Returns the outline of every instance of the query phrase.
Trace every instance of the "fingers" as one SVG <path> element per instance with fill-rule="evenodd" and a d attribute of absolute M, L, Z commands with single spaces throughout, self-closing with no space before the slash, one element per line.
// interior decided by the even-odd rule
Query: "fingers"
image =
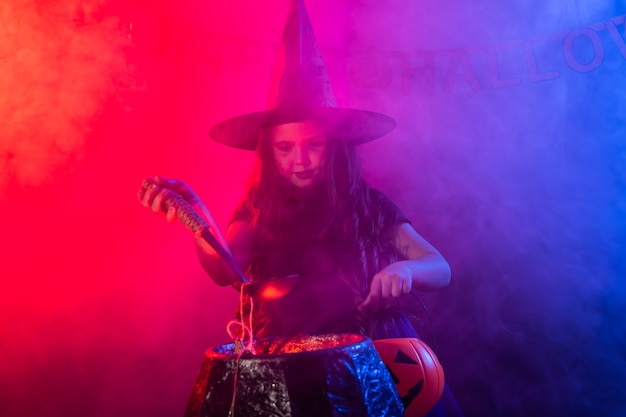
<path fill-rule="evenodd" d="M 384 309 L 388 308 L 389 304 L 388 297 L 383 296 L 389 291 L 384 289 L 383 281 L 378 274 L 373 277 L 372 282 L 370 286 L 370 291 L 368 295 L 362 304 L 358 308 L 359 311 L 362 312 L 368 309 L 375 312 Z"/>
<path fill-rule="evenodd" d="M 198 204 L 200 200 L 194 190 L 188 185 L 182 181 L 174 179 L 170 179 L 160 176 L 155 176 L 154 180 L 157 184 L 161 186 L 172 190 L 183 197 L 186 201 L 192 205 Z"/>
<path fill-rule="evenodd" d="M 151 207 L 154 199 L 158 193 L 162 189 L 158 185 L 153 182 L 146 180 L 144 183 L 138 194 L 138 196 L 142 204 L 146 207 Z M 146 184 L 150 184 L 146 186 Z"/>
<path fill-rule="evenodd" d="M 411 291 L 412 284 L 412 280 L 410 279 L 406 280 L 405 279 L 402 283 L 402 295 L 406 295 L 410 293 Z"/>
<path fill-rule="evenodd" d="M 177 218 L 176 212 L 176 208 L 174 206 L 170 206 L 167 211 L 166 213 L 166 217 L 169 222 L 172 222 L 176 220 Z"/>
<path fill-rule="evenodd" d="M 389 298 L 392 296 L 393 288 L 397 277 L 392 275 L 384 274 L 378 274 L 380 282 L 381 282 L 380 286 L 381 292 L 381 308 L 385 302 L 388 303 Z"/>
<path fill-rule="evenodd" d="M 167 190 L 162 188 L 160 188 L 157 193 L 154 197 L 150 206 L 151 210 L 155 212 L 162 212 L 163 210 L 162 203 L 167 194 Z"/>
<path fill-rule="evenodd" d="M 155 212 L 160 213 L 165 215 L 168 221 L 174 221 L 177 219 L 175 207 L 169 207 L 166 211 L 162 204 L 170 191 L 167 185 L 171 185 L 172 181 L 156 176 L 154 180 L 150 179 L 145 180 L 138 193 L 138 197 L 142 204 L 143 205 Z"/>
<path fill-rule="evenodd" d="M 161 195 L 162 192 L 169 189 L 173 189 L 179 186 L 180 181 L 176 180 L 172 180 L 162 177 L 156 176 L 153 178 L 148 178 L 143 182 L 137 196 L 144 206 L 150 207 L 155 211 L 160 211 L 160 204 L 162 203 L 164 195 Z M 156 199 L 157 203 L 154 203 Z"/>
<path fill-rule="evenodd" d="M 364 308 L 369 307 L 370 310 L 374 311 L 378 311 L 380 308 L 380 301 L 382 290 L 382 283 L 378 275 L 374 275 L 374 277 L 370 286 L 370 292 L 365 300 L 361 306 Z"/>
<path fill-rule="evenodd" d="M 403 286 L 405 282 L 402 278 L 396 275 L 396 276 L 392 277 L 391 281 L 390 290 L 390 295 L 393 297 L 399 297 L 403 295 L 403 290 L 404 292 Z"/>
<path fill-rule="evenodd" d="M 156 187 L 153 180 L 149 178 L 143 181 L 141 187 L 139 188 L 137 196 L 140 201 L 144 206 L 146 205 L 144 201 L 149 190 L 152 188 L 152 189 Z"/>
<path fill-rule="evenodd" d="M 165 177 L 159 176 L 155 176 L 154 178 L 154 182 L 159 185 L 166 188 L 170 188 L 173 189 L 181 183 L 179 180 L 171 179 L 169 179 Z"/>
<path fill-rule="evenodd" d="M 371 302 L 371 297 L 369 294 L 364 301 L 357 308 L 359 312 L 364 312 L 369 306 Z"/>
<path fill-rule="evenodd" d="M 361 305 L 357 309 L 362 312 L 366 309 L 373 311 L 386 310 L 389 306 L 392 298 L 400 297 L 409 293 L 411 289 L 411 281 L 410 277 L 406 277 L 399 273 L 389 273 L 382 271 L 373 277 L 370 287 L 370 291 L 368 295 Z"/>

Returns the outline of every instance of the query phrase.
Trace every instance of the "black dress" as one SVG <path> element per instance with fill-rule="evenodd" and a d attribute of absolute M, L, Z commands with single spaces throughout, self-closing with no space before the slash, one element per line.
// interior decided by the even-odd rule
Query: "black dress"
<path fill-rule="evenodd" d="M 365 234 L 371 233 L 360 253 L 356 253 L 340 234 L 341 227 L 329 219 L 329 211 L 326 197 L 318 190 L 287 193 L 284 202 L 289 208 L 274 227 L 279 230 L 278 237 L 269 238 L 258 230 L 253 232 L 253 262 L 247 273 L 251 280 L 256 281 L 297 274 L 297 284 L 286 296 L 272 301 L 254 301 L 252 320 L 254 338 L 279 337 L 287 338 L 296 336 L 347 333 L 361 334 L 374 339 L 419 337 L 411 321 L 410 314 L 402 310 L 399 304 L 392 304 L 389 309 L 375 313 L 360 314 L 357 307 L 366 298 L 373 275 L 389 263 L 402 259 L 393 242 L 395 227 L 410 222 L 398 206 L 380 191 L 369 187 L 368 215 L 382 220 L 382 226 L 378 229 L 365 224 L 358 233 Z M 452 395 L 446 387 L 438 405 L 429 413 L 428 417 L 463 416 Z M 242 204 L 230 221 L 251 221 L 251 213 Z M 244 298 L 243 303 L 244 319 L 247 320 L 251 306 L 250 299 Z M 357 266 L 364 265 L 368 277 Z M 355 262 L 355 258 L 359 258 L 361 263 Z"/>
<path fill-rule="evenodd" d="M 301 192 L 289 194 L 285 203 L 290 208 L 274 227 L 279 230 L 278 237 L 269 238 L 260 231 L 253 231 L 253 262 L 247 273 L 251 280 L 260 281 L 291 275 L 298 275 L 296 287 L 285 297 L 271 301 L 255 301 L 253 321 L 255 337 L 281 336 L 286 337 L 304 334 L 350 333 L 364 334 L 374 339 L 390 337 L 397 333 L 396 325 L 406 325 L 412 329 L 408 320 L 402 320 L 400 311 L 378 317 L 361 315 L 357 308 L 369 291 L 369 284 L 374 273 L 399 256 L 393 242 L 394 227 L 409 221 L 396 204 L 376 189 L 369 189 L 369 201 L 368 208 L 370 216 L 383 219 L 383 226 L 379 229 L 360 233 L 371 233 L 371 242 L 365 246 L 361 252 L 355 252 L 354 245 L 346 242 L 341 235 L 341 226 L 330 220 L 325 196 L 319 192 Z M 249 210 L 239 208 L 231 221 L 250 220 Z M 370 271 L 365 278 L 363 268 L 358 267 L 366 262 Z M 249 313 L 249 300 L 245 300 L 245 310 Z"/>

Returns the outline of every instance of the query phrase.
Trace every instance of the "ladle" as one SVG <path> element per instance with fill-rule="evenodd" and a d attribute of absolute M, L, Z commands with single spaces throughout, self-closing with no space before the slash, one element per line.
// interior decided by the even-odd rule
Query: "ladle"
<path fill-rule="evenodd" d="M 162 206 L 166 211 L 173 207 L 175 208 L 177 218 L 184 226 L 195 234 L 199 233 L 202 238 L 223 258 L 243 283 L 242 290 L 251 297 L 257 300 L 269 301 L 284 297 L 295 287 L 299 276 L 293 275 L 278 277 L 265 281 L 250 281 L 242 272 L 230 254 L 210 231 L 209 223 L 196 211 L 191 206 L 182 196 L 171 190 L 167 190 L 166 194 L 163 199 Z M 149 187 L 156 183 L 151 179 L 145 179 L 142 184 L 142 188 L 145 193 Z"/>

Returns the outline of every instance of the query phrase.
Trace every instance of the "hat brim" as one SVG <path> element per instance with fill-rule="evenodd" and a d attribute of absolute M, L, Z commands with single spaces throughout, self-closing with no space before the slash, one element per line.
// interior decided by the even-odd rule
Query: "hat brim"
<path fill-rule="evenodd" d="M 382 137 L 393 130 L 396 125 L 395 119 L 383 114 L 364 110 L 332 107 L 319 107 L 315 108 L 291 109 L 274 109 L 250 113 L 234 117 L 221 122 L 214 126 L 209 133 L 211 138 L 217 142 L 227 146 L 245 150 L 255 150 L 262 129 L 276 125 L 310 119 L 320 120 L 325 124 L 329 137 L 336 139 L 340 139 L 350 144 L 357 145 Z"/>

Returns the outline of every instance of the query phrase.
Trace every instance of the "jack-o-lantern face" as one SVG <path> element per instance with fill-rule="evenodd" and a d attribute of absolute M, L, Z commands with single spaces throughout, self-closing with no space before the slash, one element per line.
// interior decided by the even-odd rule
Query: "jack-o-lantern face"
<path fill-rule="evenodd" d="M 434 352 L 421 340 L 414 338 L 399 338 L 397 339 L 383 339 L 374 341 L 374 345 L 378 353 L 387 367 L 395 383 L 399 395 L 404 405 L 406 417 L 423 417 L 433 408 L 442 395 L 444 387 L 444 376 L 443 369 Z"/>

